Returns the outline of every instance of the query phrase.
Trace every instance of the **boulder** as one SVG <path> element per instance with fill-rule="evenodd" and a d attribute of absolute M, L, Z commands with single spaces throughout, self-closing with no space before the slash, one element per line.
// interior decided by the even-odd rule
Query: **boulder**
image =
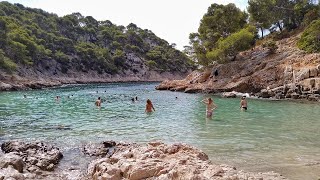
<path fill-rule="evenodd" d="M 291 98 L 294 99 L 299 99 L 300 97 L 300 95 L 294 92 L 294 93 L 291 94 Z"/>
<path fill-rule="evenodd" d="M 18 156 L 16 153 L 10 152 L 12 153 L 4 154 L 0 159 L 0 169 L 7 168 L 9 166 L 11 166 L 16 170 L 21 173 L 23 172 L 24 164 L 23 159 L 22 161 L 22 157 Z"/>
<path fill-rule="evenodd" d="M 310 71 L 309 77 L 316 77 L 318 75 L 318 71 L 317 67 L 312 67 L 314 68 L 310 68 L 309 73 Z"/>
<path fill-rule="evenodd" d="M 83 153 L 92 156 L 96 156 L 105 157 L 106 155 L 111 156 L 113 154 L 116 143 L 113 141 L 105 141 L 101 143 L 92 143 L 86 144 L 83 148 Z"/>
<path fill-rule="evenodd" d="M 297 81 L 301 81 L 310 77 L 310 72 L 309 68 L 303 68 L 305 69 L 300 69 L 302 70 L 298 71 L 296 77 L 297 75 L 296 79 Z"/>
<path fill-rule="evenodd" d="M 0 168 L 0 180 L 24 180 L 26 179 L 23 174 L 22 174 L 16 169 L 10 165 L 11 166 L 9 166 L 5 168 Z"/>
<path fill-rule="evenodd" d="M 56 166 L 59 162 L 63 156 L 59 149 L 41 142 L 37 142 L 27 143 L 19 141 L 11 141 L 7 142 L 4 142 L 1 146 L 2 151 L 6 153 L 13 153 L 21 157 L 22 157 L 27 169 L 31 166 L 35 166 L 42 170 L 47 171 L 52 171 Z"/>
<path fill-rule="evenodd" d="M 222 97 L 227 98 L 236 98 L 237 97 L 236 93 L 232 92 L 224 92 L 223 94 L 222 92 Z"/>
<path fill-rule="evenodd" d="M 11 85 L 0 81 L 0 91 L 6 91 L 11 90 L 13 86 Z"/>
<path fill-rule="evenodd" d="M 268 90 L 264 89 L 262 91 L 261 89 L 260 96 L 263 98 L 270 98 L 271 96 Z"/>

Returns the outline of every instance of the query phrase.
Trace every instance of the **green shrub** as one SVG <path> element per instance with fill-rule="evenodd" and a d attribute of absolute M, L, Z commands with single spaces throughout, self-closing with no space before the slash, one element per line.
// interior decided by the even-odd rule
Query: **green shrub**
<path fill-rule="evenodd" d="M 306 28 L 298 42 L 298 47 L 303 50 L 307 51 L 309 53 L 320 52 L 320 20 L 315 20 Z"/>
<path fill-rule="evenodd" d="M 265 42 L 261 45 L 263 46 L 261 47 L 266 48 L 268 49 L 270 54 L 274 54 L 278 48 L 278 46 L 277 46 L 275 41 L 273 40 L 269 40 Z"/>
<path fill-rule="evenodd" d="M 147 66 L 152 69 L 155 69 L 157 67 L 157 63 L 155 62 L 156 61 L 150 60 L 146 62 Z"/>
<path fill-rule="evenodd" d="M 0 52 L 0 67 L 8 71 L 8 72 L 12 72 L 16 70 L 17 68 L 17 64 L 10 59 L 4 56 L 2 49 Z"/>

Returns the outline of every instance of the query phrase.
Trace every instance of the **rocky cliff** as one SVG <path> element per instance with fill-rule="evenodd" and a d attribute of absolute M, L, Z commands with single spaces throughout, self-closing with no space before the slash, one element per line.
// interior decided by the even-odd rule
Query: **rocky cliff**
<path fill-rule="evenodd" d="M 242 52 L 236 57 L 235 61 L 225 64 L 215 64 L 209 68 L 195 71 L 190 74 L 183 80 L 164 81 L 156 88 L 160 90 L 183 91 L 188 93 L 203 92 L 231 92 L 229 91 L 245 92 L 266 98 L 270 97 L 283 98 L 308 98 L 317 100 L 320 90 L 320 53 L 309 54 L 301 50 L 297 47 L 296 43 L 300 36 L 300 34 L 292 37 L 281 40 L 277 42 L 278 50 L 274 53 L 270 53 L 268 49 L 261 46 L 257 46 L 250 50 Z"/>

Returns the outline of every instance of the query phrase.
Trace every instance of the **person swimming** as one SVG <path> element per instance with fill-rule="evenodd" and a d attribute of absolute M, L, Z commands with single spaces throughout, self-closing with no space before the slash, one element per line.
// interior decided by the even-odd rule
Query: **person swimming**
<path fill-rule="evenodd" d="M 247 101 L 245 96 L 244 95 L 241 99 L 240 104 L 240 108 L 243 110 L 247 110 Z"/>
<path fill-rule="evenodd" d="M 138 97 L 136 95 L 135 100 L 138 101 Z"/>
<path fill-rule="evenodd" d="M 99 98 L 95 101 L 95 105 L 98 107 L 101 107 L 101 97 L 97 97 Z"/>
<path fill-rule="evenodd" d="M 131 100 L 134 104 L 135 100 L 134 97 L 133 99 L 132 97 Z"/>
<path fill-rule="evenodd" d="M 215 105 L 212 99 L 210 98 L 209 98 L 206 100 L 201 101 L 206 104 L 206 115 L 208 118 L 212 117 L 213 113 L 213 110 L 217 108 L 217 107 L 216 103 Z"/>
<path fill-rule="evenodd" d="M 150 99 L 147 99 L 147 102 L 145 112 L 149 113 L 155 111 L 155 108 L 154 108 L 152 103 Z"/>

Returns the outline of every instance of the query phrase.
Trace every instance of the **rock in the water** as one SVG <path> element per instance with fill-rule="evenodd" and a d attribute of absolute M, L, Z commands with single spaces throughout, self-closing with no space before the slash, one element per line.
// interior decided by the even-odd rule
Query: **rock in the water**
<path fill-rule="evenodd" d="M 83 153 L 92 156 L 98 156 L 103 157 L 107 155 L 111 156 L 113 154 L 115 146 L 116 146 L 116 142 L 112 141 L 105 141 L 99 144 L 93 143 L 88 144 L 83 147 Z"/>
<path fill-rule="evenodd" d="M 223 94 L 222 92 L 222 97 L 227 98 L 236 98 L 236 94 L 233 92 L 224 92 Z"/>

